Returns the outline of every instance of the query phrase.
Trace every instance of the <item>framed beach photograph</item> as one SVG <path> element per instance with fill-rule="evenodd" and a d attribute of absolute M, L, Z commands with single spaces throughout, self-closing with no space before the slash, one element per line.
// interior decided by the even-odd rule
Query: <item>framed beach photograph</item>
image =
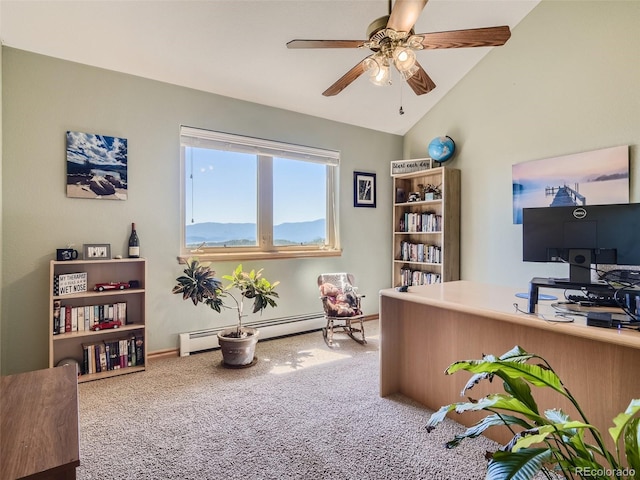
<path fill-rule="evenodd" d="M 66 163 L 67 167 L 66 188 L 67 197 L 96 199 L 127 200 L 127 139 L 87 133 L 66 131 Z"/>
<path fill-rule="evenodd" d="M 616 204 L 629 203 L 629 147 L 625 145 L 598 150 L 518 163 L 512 166 L 513 224 L 522 224 L 522 208 Z"/>
<path fill-rule="evenodd" d="M 376 208 L 376 173 L 371 173 L 354 171 L 354 207 L 367 207 Z"/>

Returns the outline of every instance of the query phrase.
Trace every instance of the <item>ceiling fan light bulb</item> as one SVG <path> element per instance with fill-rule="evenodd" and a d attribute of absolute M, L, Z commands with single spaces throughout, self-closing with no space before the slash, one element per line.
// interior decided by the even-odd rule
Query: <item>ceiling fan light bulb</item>
<path fill-rule="evenodd" d="M 370 81 L 375 85 L 382 86 L 389 84 L 389 77 L 390 75 L 388 63 L 386 62 L 384 57 L 375 55 L 364 60 L 364 69 L 369 72 Z"/>
<path fill-rule="evenodd" d="M 408 60 L 409 56 L 406 50 L 404 49 L 402 49 L 399 53 L 397 57 L 397 61 L 401 63 L 404 62 L 405 62 Z"/>
<path fill-rule="evenodd" d="M 414 51 L 409 48 L 405 47 L 398 47 L 394 50 L 393 55 L 394 63 L 397 69 L 401 72 L 408 71 L 415 67 L 416 60 L 416 56 Z M 416 71 L 414 70 L 410 76 Z"/>
<path fill-rule="evenodd" d="M 390 74 L 388 66 L 382 65 L 375 74 L 371 73 L 370 80 L 373 84 L 380 86 L 384 86 L 389 84 L 389 78 Z"/>
<path fill-rule="evenodd" d="M 375 75 L 378 71 L 380 69 L 380 65 L 376 59 L 376 58 L 372 56 L 373 57 L 369 57 L 364 60 L 363 64 L 365 71 L 368 71 L 370 75 Z"/>

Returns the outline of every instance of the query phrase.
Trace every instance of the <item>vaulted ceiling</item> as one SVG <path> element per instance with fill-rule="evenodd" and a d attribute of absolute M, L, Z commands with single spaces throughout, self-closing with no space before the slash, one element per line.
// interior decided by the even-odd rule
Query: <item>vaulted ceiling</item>
<path fill-rule="evenodd" d="M 388 0 L 181 0 L 85 0 L 65 1 L 1 0 L 0 5 L 0 36 L 4 45 L 50 56 L 157 80 L 394 134 L 404 134 L 493 48 L 509 48 L 509 41 L 505 46 L 419 51 L 417 59 L 437 85 L 436 90 L 417 97 L 396 72 L 391 86 L 377 88 L 363 74 L 337 96 L 325 97 L 322 92 L 371 52 L 365 49 L 288 49 L 285 44 L 292 39 L 367 39 L 367 27 L 374 19 L 388 14 Z M 429 0 L 416 24 L 415 33 L 421 33 L 505 25 L 517 36 L 516 25 L 536 6 L 539 0 Z"/>

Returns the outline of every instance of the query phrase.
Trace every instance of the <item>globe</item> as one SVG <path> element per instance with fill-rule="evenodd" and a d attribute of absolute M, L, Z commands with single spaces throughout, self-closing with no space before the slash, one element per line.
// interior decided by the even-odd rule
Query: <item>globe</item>
<path fill-rule="evenodd" d="M 455 151 L 455 144 L 453 139 L 447 136 L 442 136 L 434 138 L 429 144 L 428 147 L 428 153 L 430 157 L 435 161 L 439 163 L 443 163 L 450 159 L 453 155 Z"/>

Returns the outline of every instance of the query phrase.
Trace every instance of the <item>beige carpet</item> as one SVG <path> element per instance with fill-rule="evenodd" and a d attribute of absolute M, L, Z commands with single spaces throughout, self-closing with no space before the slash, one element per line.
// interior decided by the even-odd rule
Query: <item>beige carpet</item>
<path fill-rule="evenodd" d="M 318 332 L 259 342 L 257 346 L 258 363 L 252 369 L 232 370 L 220 367 L 221 353 L 216 351 L 152 362 L 145 372 L 80 384 L 80 418 L 81 464 L 77 472 L 79 480 L 134 479 L 304 479 L 469 480 L 485 478 L 484 451 L 495 449 L 496 444 L 484 438 L 468 442 L 461 448 L 446 450 L 442 445 L 462 428 L 452 421 L 447 421 L 430 434 L 423 428 L 431 412 L 402 396 L 379 397 L 378 322 L 366 322 L 368 344 L 363 347 L 341 334 L 336 348 L 329 349 Z"/>

